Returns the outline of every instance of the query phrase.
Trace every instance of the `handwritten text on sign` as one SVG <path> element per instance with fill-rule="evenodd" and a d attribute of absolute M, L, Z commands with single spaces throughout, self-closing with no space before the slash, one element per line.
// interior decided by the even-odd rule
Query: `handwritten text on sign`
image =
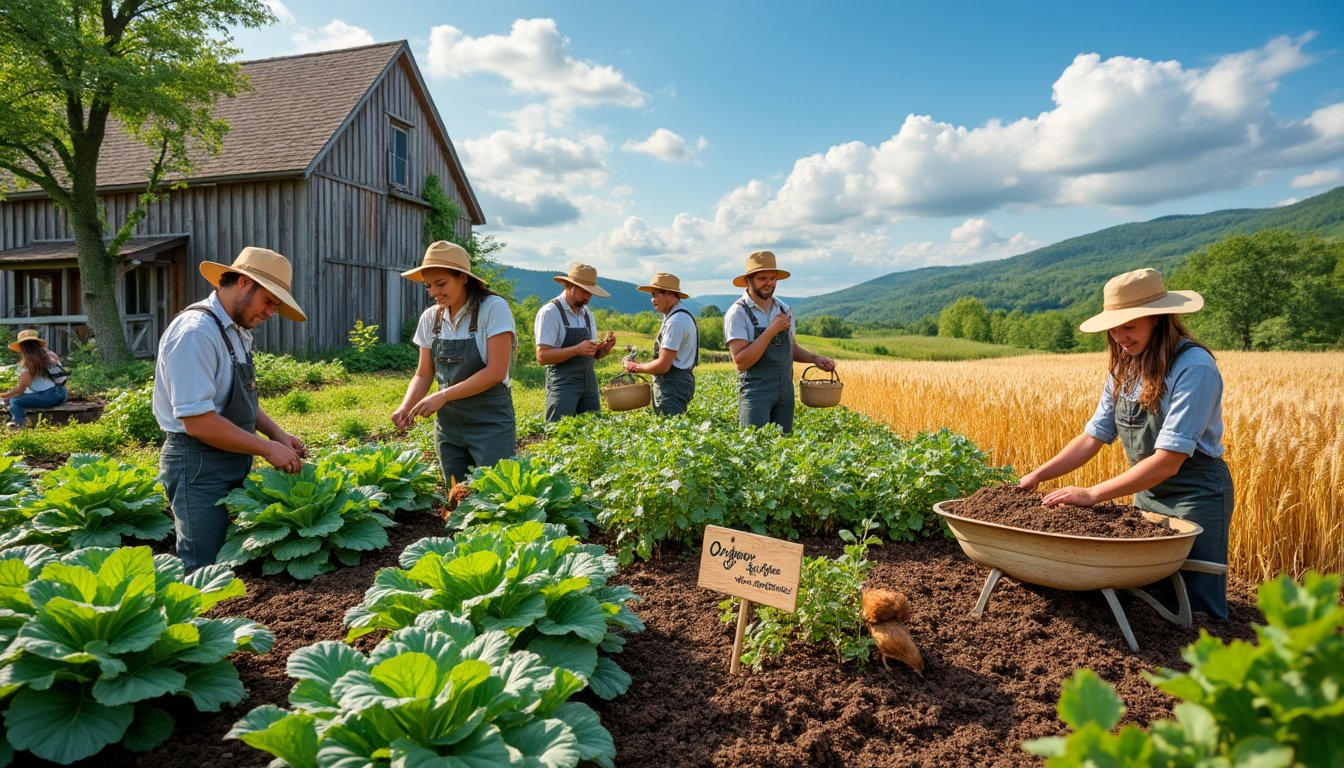
<path fill-rule="evenodd" d="M 803 554 L 803 545 L 712 525 L 706 527 L 698 580 L 699 586 L 791 612 L 795 611 Z"/>

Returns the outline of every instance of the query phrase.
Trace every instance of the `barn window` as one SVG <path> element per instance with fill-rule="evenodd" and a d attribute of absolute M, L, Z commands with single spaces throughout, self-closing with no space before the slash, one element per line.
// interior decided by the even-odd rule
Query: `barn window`
<path fill-rule="evenodd" d="M 390 181 L 392 185 L 402 188 L 408 187 L 409 172 L 408 163 L 409 129 L 393 122 L 390 126 L 390 145 L 389 149 L 390 157 Z"/>

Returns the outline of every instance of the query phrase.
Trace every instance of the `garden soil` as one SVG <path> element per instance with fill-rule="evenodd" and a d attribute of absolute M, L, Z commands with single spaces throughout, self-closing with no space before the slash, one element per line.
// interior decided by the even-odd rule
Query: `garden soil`
<path fill-rule="evenodd" d="M 664 551 L 652 560 L 623 567 L 619 578 L 643 598 L 635 607 L 648 629 L 632 637 L 616 661 L 634 677 L 629 692 L 611 703 L 589 698 L 614 737 L 620 766 L 906 766 L 982 768 L 1042 764 L 1019 748 L 1022 740 L 1058 734 L 1064 729 L 1054 713 L 1061 684 L 1075 670 L 1087 666 L 1115 685 L 1128 707 L 1124 721 L 1141 724 L 1170 715 L 1174 700 L 1145 683 L 1141 672 L 1163 666 L 1185 669 L 1179 649 L 1198 638 L 1198 630 L 1171 625 L 1133 597 L 1121 596 L 1142 650 L 1131 654 L 1100 592 L 1072 593 L 1002 580 L 981 619 L 969 615 L 988 572 L 970 561 L 951 540 L 878 545 L 868 551 L 874 565 L 867 585 L 903 591 L 913 606 L 909 629 L 927 664 L 924 679 L 903 665 L 839 664 L 833 652 L 821 646 L 795 646 L 762 670 L 728 674 L 734 626 L 719 622 L 719 595 L 697 587 L 698 552 Z M 306 644 L 344 637 L 343 613 L 359 601 L 378 567 L 392 566 L 404 545 L 442 530 L 438 518 L 422 514 L 389 531 L 394 543 L 362 564 L 298 584 L 285 577 L 263 577 L 249 566 L 239 570 L 249 594 L 217 605 L 215 615 L 243 615 L 268 625 L 276 636 L 276 648 L 267 656 L 240 655 L 236 662 L 250 698 L 220 713 L 196 714 L 189 705 L 174 713 L 179 722 L 171 739 L 153 752 L 136 754 L 114 747 L 80 765 L 87 767 L 242 768 L 267 766 L 270 756 L 222 736 L 251 708 L 267 702 L 285 706 L 292 681 L 284 675 L 286 656 Z M 1261 621 L 1249 583 L 1231 579 L 1229 620 L 1195 619 L 1220 638 L 1253 640 L 1252 622 Z M 803 540 L 807 556 L 842 554 L 841 541 L 827 538 Z"/>

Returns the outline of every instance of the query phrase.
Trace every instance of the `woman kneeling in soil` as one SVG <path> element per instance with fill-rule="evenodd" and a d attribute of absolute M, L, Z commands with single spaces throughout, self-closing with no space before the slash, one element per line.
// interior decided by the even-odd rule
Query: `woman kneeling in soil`
<path fill-rule="evenodd" d="M 461 246 L 438 240 L 429 246 L 420 267 L 401 273 L 403 277 L 424 284 L 434 304 L 421 315 L 413 341 L 420 347 L 418 365 L 402 402 L 390 417 L 396 426 L 406 430 L 416 418 L 437 414 L 435 429 L 436 446 L 445 486 L 464 481 L 471 466 L 489 466 L 516 453 L 516 420 L 508 381 L 515 336 L 514 318 L 506 300 L 488 289 L 487 284 L 471 272 L 470 255 Z M 427 395 L 431 382 L 438 379 L 439 391 Z"/>
<path fill-rule="evenodd" d="M 1228 531 L 1233 507 L 1233 481 L 1223 458 L 1222 379 L 1210 351 L 1194 340 L 1176 315 L 1199 310 L 1204 299 L 1193 291 L 1167 291 L 1157 270 L 1141 269 L 1114 277 L 1104 287 L 1104 311 L 1080 324 L 1083 332 L 1108 331 L 1109 370 L 1096 411 L 1081 433 L 1054 457 L 1021 479 L 1019 486 L 1034 490 L 1040 482 L 1057 478 L 1082 466 L 1119 435 L 1130 464 L 1128 471 L 1088 488 L 1068 486 L 1044 494 L 1045 506 L 1068 504 L 1090 506 L 1132 493 L 1139 509 L 1189 520 L 1204 527 L 1189 553 L 1191 559 L 1227 564 Z M 1223 619 L 1227 617 L 1226 576 L 1186 572 L 1192 608 Z"/>
<path fill-rule="evenodd" d="M 8 345 L 11 350 L 20 354 L 20 359 L 16 367 L 19 374 L 19 380 L 15 387 L 0 395 L 0 400 L 7 408 L 12 419 L 11 428 L 23 428 L 28 408 L 51 408 L 62 404 L 67 400 L 68 392 L 65 385 L 67 374 L 58 355 L 46 348 L 46 343 L 34 329 L 26 329 L 19 332 L 17 339 Z"/>

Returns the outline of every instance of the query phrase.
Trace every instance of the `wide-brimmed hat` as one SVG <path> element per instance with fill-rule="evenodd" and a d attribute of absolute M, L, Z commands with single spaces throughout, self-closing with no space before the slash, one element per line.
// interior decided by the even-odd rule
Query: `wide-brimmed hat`
<path fill-rule="evenodd" d="M 767 271 L 772 271 L 776 273 L 776 280 L 787 279 L 790 275 L 789 271 L 780 270 L 776 265 L 776 258 L 772 251 L 756 251 L 748 256 L 745 273 L 733 279 L 733 284 L 738 287 L 746 287 L 748 277 L 758 272 Z"/>
<path fill-rule="evenodd" d="M 652 293 L 656 291 L 667 291 L 675 294 L 684 300 L 690 295 L 680 289 L 680 283 L 678 277 L 669 273 L 659 272 L 654 275 L 650 283 L 646 285 L 638 286 L 637 290 Z"/>
<path fill-rule="evenodd" d="M 1143 316 L 1165 314 L 1181 314 L 1195 312 L 1204 306 L 1204 298 L 1194 291 L 1170 291 L 1165 288 L 1159 271 L 1149 268 L 1144 268 L 1119 275 L 1109 280 L 1103 289 L 1104 311 L 1086 320 L 1079 326 L 1081 331 L 1090 333 L 1109 330 Z"/>
<path fill-rule="evenodd" d="M 440 240 L 432 243 L 427 247 L 421 265 L 401 273 L 402 277 L 418 282 L 425 282 L 424 276 L 420 274 L 423 270 L 436 268 L 453 270 L 464 274 L 476 280 L 483 286 L 487 286 L 486 281 L 472 273 L 470 255 L 462 246 L 446 241 Z"/>
<path fill-rule="evenodd" d="M 575 262 L 567 275 L 559 275 L 552 278 L 558 282 L 572 284 L 600 297 L 609 297 L 609 293 L 597 284 L 597 270 L 592 266 Z"/>
<path fill-rule="evenodd" d="M 286 258 L 277 252 L 264 248 L 249 246 L 242 250 L 231 265 L 207 261 L 200 264 L 199 271 L 211 285 L 218 287 L 221 276 L 228 272 L 234 272 L 247 276 L 267 290 L 283 305 L 277 310 L 281 316 L 297 322 L 306 321 L 306 315 L 290 293 L 292 277 L 292 266 Z"/>
<path fill-rule="evenodd" d="M 31 341 L 36 341 L 41 347 L 46 347 L 47 343 L 41 337 L 36 329 L 24 329 L 19 332 L 15 341 L 9 343 L 8 347 L 15 352 L 19 352 L 22 344 Z"/>

